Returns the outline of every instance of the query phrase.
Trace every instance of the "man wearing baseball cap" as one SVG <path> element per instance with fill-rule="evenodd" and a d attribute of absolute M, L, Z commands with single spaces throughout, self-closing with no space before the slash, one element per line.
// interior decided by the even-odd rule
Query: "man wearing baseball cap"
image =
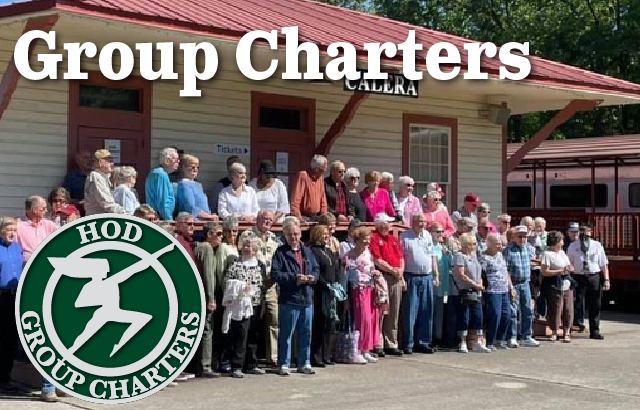
<path fill-rule="evenodd" d="M 107 213 L 124 213 L 124 209 L 120 205 L 116 203 L 113 197 L 111 188 L 110 175 L 112 171 L 113 162 L 110 151 L 104 149 L 100 149 L 94 152 L 94 166 L 87 179 L 85 185 L 85 211 L 87 216 L 96 214 Z"/>
<path fill-rule="evenodd" d="M 507 247 L 504 252 L 504 256 L 513 287 L 517 293 L 516 304 L 518 305 L 520 314 L 520 323 L 513 328 L 514 320 L 511 327 L 509 347 L 519 347 L 515 337 L 520 336 L 520 345 L 526 347 L 535 347 L 539 346 L 539 342 L 532 338 L 532 331 L 533 317 L 531 289 L 530 285 L 532 261 L 535 257 L 535 250 L 527 241 L 528 234 L 529 230 L 526 226 L 520 225 L 514 228 L 514 234 L 513 241 Z"/>
<path fill-rule="evenodd" d="M 477 231 L 477 225 L 478 221 L 477 216 L 477 209 L 480 204 L 480 199 L 478 195 L 474 193 L 468 193 L 465 197 L 463 203 L 462 208 L 452 213 L 451 217 L 454 224 L 463 217 L 469 217 L 474 221 L 475 225 L 473 232 L 475 234 Z"/>

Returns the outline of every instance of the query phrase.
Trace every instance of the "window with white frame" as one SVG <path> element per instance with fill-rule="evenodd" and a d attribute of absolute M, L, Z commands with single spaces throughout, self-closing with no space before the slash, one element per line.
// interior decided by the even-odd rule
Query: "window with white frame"
<path fill-rule="evenodd" d="M 426 193 L 427 185 L 432 182 L 439 183 L 443 190 L 445 203 L 450 203 L 449 192 L 450 194 L 450 140 L 451 130 L 446 127 L 423 124 L 411 124 L 409 128 L 409 174 L 415 181 L 416 185 L 414 189 L 414 194 L 420 198 Z"/>

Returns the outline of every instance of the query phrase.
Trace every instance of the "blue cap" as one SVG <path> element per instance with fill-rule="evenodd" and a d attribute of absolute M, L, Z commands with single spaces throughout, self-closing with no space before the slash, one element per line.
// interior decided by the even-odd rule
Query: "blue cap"
<path fill-rule="evenodd" d="M 577 222 L 570 222 L 568 226 L 568 232 L 579 232 L 579 223 Z"/>

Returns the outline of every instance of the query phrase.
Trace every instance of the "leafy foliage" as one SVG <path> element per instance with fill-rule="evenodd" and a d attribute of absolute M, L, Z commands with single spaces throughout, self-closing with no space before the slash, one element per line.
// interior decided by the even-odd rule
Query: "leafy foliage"
<path fill-rule="evenodd" d="M 325 0 L 325 2 L 345 7 L 366 11 L 397 20 L 481 41 L 490 41 L 499 45 L 511 41 L 530 42 L 530 53 L 534 55 L 640 84 L 640 0 L 398 0 Z M 640 133 L 640 105 L 597 108 L 590 112 L 579 113 L 570 121 L 558 128 L 552 137 L 558 139 L 620 134 Z M 509 141 L 524 141 L 541 128 L 555 113 L 551 112 L 542 112 L 511 117 L 509 125 Z"/>

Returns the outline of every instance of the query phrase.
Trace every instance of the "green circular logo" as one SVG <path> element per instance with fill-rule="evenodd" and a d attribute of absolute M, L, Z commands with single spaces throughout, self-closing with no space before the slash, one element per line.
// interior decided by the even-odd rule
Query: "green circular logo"
<path fill-rule="evenodd" d="M 174 237 L 156 225 L 137 217 L 109 214 L 103 214 L 79 219 L 57 230 L 46 239 L 31 256 L 23 272 L 16 299 L 16 319 L 20 337 L 25 350 L 36 368 L 59 389 L 75 397 L 95 403 L 126 403 L 146 397 L 162 389 L 183 371 L 197 350 L 204 329 L 205 301 L 202 283 L 196 267 L 189 255 Z"/>

